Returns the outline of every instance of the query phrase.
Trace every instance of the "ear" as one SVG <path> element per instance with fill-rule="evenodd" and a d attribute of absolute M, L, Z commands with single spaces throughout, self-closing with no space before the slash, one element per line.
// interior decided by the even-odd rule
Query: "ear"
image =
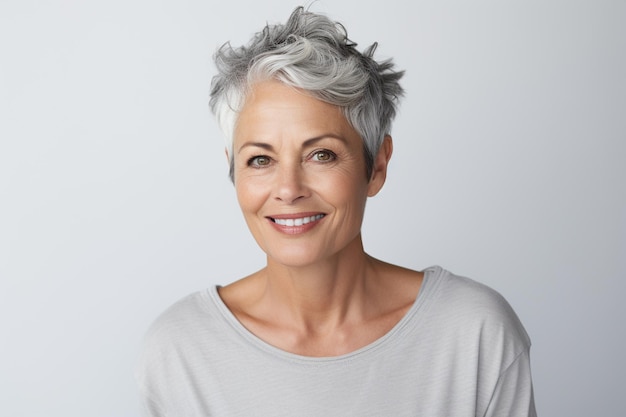
<path fill-rule="evenodd" d="M 230 165 L 230 159 L 228 149 L 229 148 L 225 147 L 224 150 L 228 165 L 229 163 Z"/>
<path fill-rule="evenodd" d="M 372 174 L 368 186 L 368 196 L 371 197 L 377 194 L 382 188 L 386 179 L 388 165 L 393 151 L 393 145 L 391 136 L 386 135 L 374 160 Z"/>

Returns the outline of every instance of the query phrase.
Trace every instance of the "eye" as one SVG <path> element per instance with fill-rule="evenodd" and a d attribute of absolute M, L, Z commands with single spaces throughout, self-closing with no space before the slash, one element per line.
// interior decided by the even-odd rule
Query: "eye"
<path fill-rule="evenodd" d="M 256 156 L 251 158 L 248 160 L 247 165 L 252 167 L 259 168 L 267 166 L 271 163 L 271 159 L 267 156 L 261 155 L 260 156 Z"/>
<path fill-rule="evenodd" d="M 329 162 L 335 160 L 336 156 L 334 153 L 328 150 L 318 150 L 313 153 L 311 159 L 318 162 Z"/>

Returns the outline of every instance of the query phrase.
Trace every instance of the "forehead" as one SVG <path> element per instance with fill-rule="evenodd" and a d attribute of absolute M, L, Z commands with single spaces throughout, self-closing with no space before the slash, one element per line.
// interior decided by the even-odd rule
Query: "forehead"
<path fill-rule="evenodd" d="M 278 81 L 271 80 L 260 82 L 254 85 L 248 94 L 239 114 L 234 134 L 234 141 L 245 139 L 272 139 L 288 136 L 292 138 L 306 138 L 326 133 L 344 136 L 352 136 L 357 133 L 350 125 L 339 107 L 322 101 L 299 89 L 284 84 Z"/>

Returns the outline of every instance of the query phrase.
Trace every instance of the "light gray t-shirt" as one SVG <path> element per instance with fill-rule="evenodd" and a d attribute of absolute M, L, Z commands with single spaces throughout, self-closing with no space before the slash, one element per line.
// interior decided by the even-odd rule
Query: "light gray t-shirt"
<path fill-rule="evenodd" d="M 155 322 L 147 334 L 137 374 L 145 415 L 153 417 L 308 416 L 390 416 L 454 417 L 485 416 L 517 417 L 535 416 L 529 358 L 530 341 L 523 327 L 508 303 L 494 290 L 469 279 L 455 276 L 437 266 L 425 270 L 425 278 L 416 301 L 404 318 L 386 335 L 357 351 L 337 357 L 307 357 L 289 353 L 272 346 L 253 335 L 238 321 L 221 300 L 215 287 L 187 296 L 165 311 Z"/>

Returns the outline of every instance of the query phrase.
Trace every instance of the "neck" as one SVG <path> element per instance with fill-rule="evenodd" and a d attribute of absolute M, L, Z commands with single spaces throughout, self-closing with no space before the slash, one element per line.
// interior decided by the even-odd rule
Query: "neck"
<path fill-rule="evenodd" d="M 321 328 L 336 327 L 356 316 L 363 316 L 368 297 L 368 283 L 374 276 L 374 261 L 364 252 L 360 235 L 351 244 L 333 257 L 310 265 L 294 267 L 276 263 L 270 257 L 265 273 L 266 280 L 265 295 L 266 300 L 276 306 L 282 306 L 281 310 L 301 328 Z"/>

